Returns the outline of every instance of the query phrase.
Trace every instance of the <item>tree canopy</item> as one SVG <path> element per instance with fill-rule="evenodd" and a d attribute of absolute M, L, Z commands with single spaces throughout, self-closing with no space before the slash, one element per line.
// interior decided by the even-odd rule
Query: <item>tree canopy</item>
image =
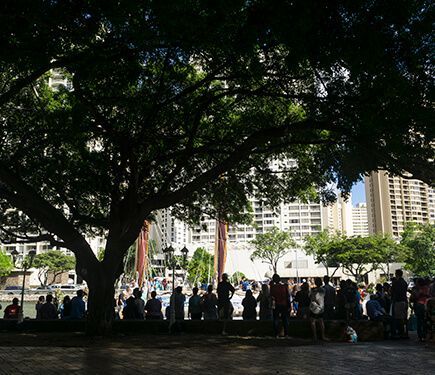
<path fill-rule="evenodd" d="M 363 279 L 367 274 L 374 270 L 382 269 L 389 279 L 391 263 L 400 262 L 404 260 L 404 255 L 403 246 L 400 245 L 387 235 L 372 235 L 364 237 L 359 236 L 349 237 L 338 233 L 332 234 L 326 230 L 314 235 L 307 237 L 304 249 L 306 253 L 313 256 L 316 262 L 323 265 L 326 269 L 328 276 L 330 267 L 336 268 L 331 277 L 341 267 L 345 272 L 359 281 Z"/>
<path fill-rule="evenodd" d="M 293 248 L 297 247 L 296 243 L 289 232 L 279 230 L 276 226 L 270 229 L 272 230 L 262 233 L 258 233 L 255 239 L 251 241 L 251 243 L 255 249 L 251 255 L 251 260 L 260 259 L 265 263 L 269 264 L 272 267 L 273 273 L 277 273 L 277 269 L 278 261 Z"/>
<path fill-rule="evenodd" d="M 329 268 L 336 268 L 330 276 L 334 276 L 335 272 L 339 269 L 340 265 L 335 257 L 335 251 L 336 247 L 332 245 L 340 239 L 340 234 L 330 234 L 328 230 L 326 229 L 314 235 L 307 236 L 305 239 L 304 248 L 305 253 L 309 255 L 313 256 L 316 263 L 321 264 L 325 267 L 326 273 L 329 277 Z"/>
<path fill-rule="evenodd" d="M 187 278 L 195 287 L 198 282 L 202 284 L 210 282 L 213 276 L 214 268 L 214 256 L 207 251 L 206 249 L 202 248 L 197 248 L 194 252 L 192 257 L 189 261 L 187 267 Z"/>
<path fill-rule="evenodd" d="M 435 224 L 424 224 L 408 223 L 405 227 L 402 237 L 401 243 L 405 246 L 406 250 L 405 261 L 406 265 L 405 267 L 417 276 L 435 276 Z"/>
<path fill-rule="evenodd" d="M 433 86 L 431 1 L 393 0 L 320 2 L 309 0 L 263 2 L 235 0 L 230 2 L 182 1 L 38 1 L 26 2 L 4 0 L 0 5 L 0 233 L 6 239 L 25 243 L 43 239 L 72 250 L 77 258 L 77 271 L 89 284 L 90 317 L 95 316 L 94 305 L 112 305 L 113 282 L 122 270 L 122 258 L 138 234 L 145 218 L 154 210 L 170 207 L 178 215 L 196 222 L 204 212 L 233 223 L 247 204 L 247 196 L 254 193 L 273 207 L 280 201 L 313 196 L 314 188 L 325 202 L 335 198 L 331 182 L 346 192 L 365 173 L 382 168 L 400 175 L 406 171 L 430 184 L 434 182 L 433 117 Z M 103 233 L 107 238 L 103 262 L 98 262 L 84 236 Z M 46 84 L 53 71 L 68 78 L 72 88 L 50 89 Z"/>
<path fill-rule="evenodd" d="M 41 284 L 41 286 L 45 286 L 53 284 L 58 276 L 67 271 L 74 269 L 75 265 L 75 260 L 73 256 L 67 255 L 58 250 L 49 250 L 49 251 L 38 254 L 35 257 L 32 264 L 33 267 L 38 268 L 38 278 Z"/>
<path fill-rule="evenodd" d="M 4 251 L 0 250 L 0 277 L 9 275 L 13 268 L 13 264 L 10 256 L 5 253 Z"/>

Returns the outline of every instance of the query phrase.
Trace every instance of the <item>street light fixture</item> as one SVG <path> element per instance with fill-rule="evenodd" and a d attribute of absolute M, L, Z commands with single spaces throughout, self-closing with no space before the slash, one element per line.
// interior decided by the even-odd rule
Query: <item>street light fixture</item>
<path fill-rule="evenodd" d="M 187 256 L 189 251 L 185 245 L 181 250 L 181 251 L 183 258 L 183 265 L 185 265 L 187 261 Z"/>
<path fill-rule="evenodd" d="M 24 295 L 24 294 L 26 275 L 27 270 L 31 268 L 36 252 L 35 250 L 30 250 L 28 253 L 29 261 L 25 263 L 25 259 L 23 259 L 23 263 L 22 268 L 23 266 L 23 277 L 21 293 L 21 302 L 18 317 L 18 323 L 22 323 L 24 315 L 23 311 Z M 14 250 L 17 254 L 16 250 Z"/>
<path fill-rule="evenodd" d="M 170 245 L 162 250 L 164 254 L 166 264 L 172 269 L 172 294 L 170 298 L 170 317 L 169 330 L 171 331 L 172 327 L 175 322 L 175 293 L 174 295 L 175 289 L 175 268 L 177 263 L 176 261 L 174 248 Z"/>

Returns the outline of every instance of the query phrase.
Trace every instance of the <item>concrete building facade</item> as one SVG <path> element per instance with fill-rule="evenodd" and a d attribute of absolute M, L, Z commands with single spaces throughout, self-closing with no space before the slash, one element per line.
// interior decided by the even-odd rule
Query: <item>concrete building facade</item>
<path fill-rule="evenodd" d="M 365 185 L 367 201 L 368 214 L 369 234 L 379 233 L 390 234 L 394 237 L 399 238 L 407 222 L 426 223 L 435 223 L 435 190 L 421 181 L 413 179 L 406 179 L 402 177 L 392 176 L 383 170 L 377 172 L 373 172 L 365 178 Z"/>

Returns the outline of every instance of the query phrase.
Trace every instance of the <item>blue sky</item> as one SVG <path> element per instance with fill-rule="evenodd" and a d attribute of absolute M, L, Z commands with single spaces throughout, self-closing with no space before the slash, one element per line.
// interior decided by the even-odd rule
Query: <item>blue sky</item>
<path fill-rule="evenodd" d="M 353 187 L 351 191 L 352 195 L 352 204 L 355 205 L 358 203 L 365 202 L 366 202 L 365 191 L 364 183 L 365 182 L 361 181 L 356 184 Z"/>

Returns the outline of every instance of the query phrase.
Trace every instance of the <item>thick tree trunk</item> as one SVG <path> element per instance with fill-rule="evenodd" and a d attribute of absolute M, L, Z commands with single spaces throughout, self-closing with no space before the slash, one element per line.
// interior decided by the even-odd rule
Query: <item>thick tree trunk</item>
<path fill-rule="evenodd" d="M 86 333 L 93 336 L 97 335 L 106 336 L 112 334 L 112 325 L 114 318 L 114 313 L 115 291 L 114 285 L 115 281 L 115 277 L 111 275 L 104 275 L 104 273 L 100 273 L 101 276 L 92 280 L 88 285 L 89 289 L 88 304 L 88 312 L 86 328 Z"/>
<path fill-rule="evenodd" d="M 114 317 L 114 308 L 115 290 L 114 286 L 118 273 L 114 271 L 115 267 L 110 267 L 103 262 L 99 262 L 95 257 L 82 258 L 77 256 L 76 268 L 77 272 L 86 280 L 89 290 L 87 310 L 87 316 L 86 333 L 93 336 L 100 335 L 110 335 L 112 330 L 112 325 Z"/>

